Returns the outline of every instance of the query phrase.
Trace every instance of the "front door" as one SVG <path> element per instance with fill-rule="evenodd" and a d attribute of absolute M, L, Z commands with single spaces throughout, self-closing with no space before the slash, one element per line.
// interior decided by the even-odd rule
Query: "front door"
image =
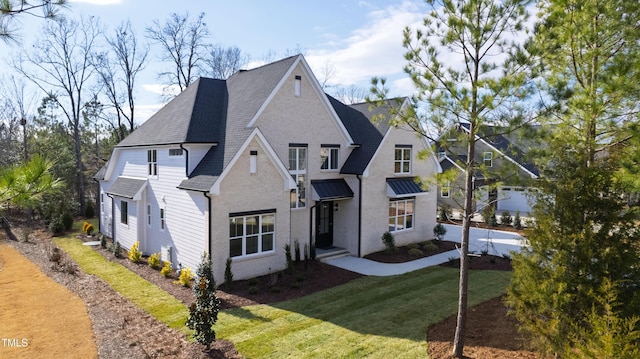
<path fill-rule="evenodd" d="M 333 244 L 333 204 L 332 200 L 327 202 L 322 202 L 318 204 L 316 212 L 316 248 L 330 248 Z"/>

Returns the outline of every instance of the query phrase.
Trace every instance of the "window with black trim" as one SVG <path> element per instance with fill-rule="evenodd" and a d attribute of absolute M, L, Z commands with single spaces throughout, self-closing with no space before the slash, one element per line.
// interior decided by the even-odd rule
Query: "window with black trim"
<path fill-rule="evenodd" d="M 160 229 L 164 230 L 165 229 L 166 221 L 166 212 L 164 208 L 160 208 Z"/>
<path fill-rule="evenodd" d="M 181 148 L 172 148 L 174 149 L 169 149 L 169 156 L 173 157 L 176 156 L 182 156 L 183 154 L 183 149 Z"/>
<path fill-rule="evenodd" d="M 122 224 L 128 224 L 128 203 L 127 201 L 121 200 L 120 207 L 120 220 Z"/>
<path fill-rule="evenodd" d="M 307 145 L 290 145 L 289 150 L 289 171 L 297 186 L 291 193 L 290 208 L 302 208 L 306 207 L 306 185 L 307 163 Z"/>
<path fill-rule="evenodd" d="M 411 153 L 412 147 L 409 145 L 397 145 L 395 148 L 394 171 L 397 174 L 411 174 Z"/>
<path fill-rule="evenodd" d="M 321 159 L 321 170 L 338 170 L 338 163 L 339 145 L 321 145 L 321 149 L 320 153 Z"/>
<path fill-rule="evenodd" d="M 156 176 L 157 174 L 157 150 L 149 150 L 147 151 L 148 171 L 148 175 L 151 176 Z"/>
<path fill-rule="evenodd" d="M 483 155 L 483 162 L 485 167 L 492 167 L 493 153 L 491 152 L 484 152 Z"/>
<path fill-rule="evenodd" d="M 414 198 L 406 198 L 402 199 L 394 199 L 389 201 L 389 215 L 388 228 L 389 232 L 394 232 L 413 228 L 414 208 Z"/>
<path fill-rule="evenodd" d="M 441 187 L 441 197 L 445 198 L 449 198 L 450 194 L 451 185 L 450 181 L 448 181 L 444 183 L 443 184 Z"/>
<path fill-rule="evenodd" d="M 230 228 L 230 251 L 229 253 L 230 257 L 240 257 L 253 255 L 268 252 L 273 252 L 275 244 L 275 213 L 264 213 L 235 216 L 231 216 L 229 220 Z"/>

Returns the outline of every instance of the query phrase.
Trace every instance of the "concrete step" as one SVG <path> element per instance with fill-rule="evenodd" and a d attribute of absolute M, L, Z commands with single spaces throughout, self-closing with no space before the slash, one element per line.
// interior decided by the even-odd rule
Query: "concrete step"
<path fill-rule="evenodd" d="M 343 257 L 348 256 L 351 254 L 345 249 L 336 247 L 331 249 L 325 250 L 317 249 L 316 252 L 316 260 L 322 261 L 323 262 L 328 260 Z"/>

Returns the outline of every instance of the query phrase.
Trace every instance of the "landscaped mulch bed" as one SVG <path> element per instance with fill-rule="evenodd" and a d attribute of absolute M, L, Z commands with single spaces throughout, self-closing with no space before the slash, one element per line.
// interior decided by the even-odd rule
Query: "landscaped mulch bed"
<path fill-rule="evenodd" d="M 440 240 L 430 240 L 422 243 L 433 243 L 434 247 L 433 249 L 424 250 L 424 245 L 420 244 L 419 247 L 423 254 L 419 255 L 409 254 L 410 246 L 405 246 L 397 247 L 395 252 L 382 251 L 369 254 L 364 257 L 364 258 L 384 263 L 402 263 L 430 256 L 456 249 L 456 242 Z"/>

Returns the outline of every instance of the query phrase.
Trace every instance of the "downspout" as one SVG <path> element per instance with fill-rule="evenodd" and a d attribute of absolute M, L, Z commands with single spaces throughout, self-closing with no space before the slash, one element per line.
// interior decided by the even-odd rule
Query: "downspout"
<path fill-rule="evenodd" d="M 313 241 L 313 228 L 314 230 L 313 221 L 313 216 L 314 210 L 321 202 L 322 201 L 317 201 L 316 204 L 311 207 L 310 206 L 310 211 L 309 234 L 310 234 L 309 239 L 309 250 L 311 253 L 311 249 L 314 244 Z M 315 253 L 315 248 L 313 252 Z"/>
<path fill-rule="evenodd" d="M 212 253 L 212 224 L 211 219 L 212 201 L 211 197 L 207 195 L 207 192 L 202 192 L 205 197 L 207 198 L 208 202 L 208 214 L 207 218 L 208 226 L 208 243 L 207 245 L 209 258 L 211 259 Z"/>
<path fill-rule="evenodd" d="M 188 177 L 189 175 L 189 151 L 184 147 L 182 143 L 179 145 L 182 150 L 186 153 L 185 158 L 185 177 Z M 205 195 L 206 197 L 206 194 Z"/>
<path fill-rule="evenodd" d="M 98 197 L 100 201 L 99 205 L 97 205 L 98 213 L 98 232 L 100 232 L 101 224 L 101 220 L 102 214 L 101 209 L 102 211 L 102 198 L 100 195 L 100 182 L 96 179 L 94 177 L 94 181 L 97 183 L 98 187 Z"/>
<path fill-rule="evenodd" d="M 358 230 L 358 257 L 361 257 L 361 249 L 362 227 L 362 180 L 361 175 L 357 174 L 356 177 L 357 178 L 359 183 L 358 196 Z"/>

